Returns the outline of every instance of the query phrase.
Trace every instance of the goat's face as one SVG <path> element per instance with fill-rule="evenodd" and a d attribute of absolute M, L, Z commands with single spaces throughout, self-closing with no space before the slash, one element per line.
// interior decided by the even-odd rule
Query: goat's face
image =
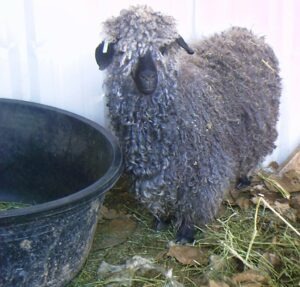
<path fill-rule="evenodd" d="M 158 81 L 158 76 L 157 69 L 154 62 L 151 54 L 149 50 L 144 56 L 140 57 L 136 69 L 132 74 L 133 79 L 138 90 L 142 93 L 148 95 L 153 93 L 156 89 Z"/>
<path fill-rule="evenodd" d="M 114 69 L 126 76 L 130 76 L 137 90 L 141 93 L 146 95 L 150 95 L 154 93 L 161 79 L 159 76 L 160 71 L 172 57 L 174 57 L 179 47 L 185 49 L 187 53 L 193 54 L 193 50 L 188 46 L 181 36 L 177 33 L 174 19 L 155 12 L 146 7 L 138 7 L 122 12 L 120 16 L 107 21 L 104 27 L 107 33 L 112 40 L 108 41 L 104 41 L 96 48 L 95 57 L 101 71 L 107 68 Z M 177 61 L 174 58 L 173 62 Z"/>

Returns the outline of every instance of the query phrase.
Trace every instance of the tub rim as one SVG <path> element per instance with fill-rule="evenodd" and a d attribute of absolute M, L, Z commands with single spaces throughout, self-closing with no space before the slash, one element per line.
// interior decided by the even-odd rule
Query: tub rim
<path fill-rule="evenodd" d="M 98 197 L 100 198 L 105 192 L 109 190 L 122 174 L 123 170 L 123 161 L 122 152 L 116 137 L 99 124 L 78 114 L 56 107 L 44 104 L 27 101 L 23 100 L 0 98 L 0 103 L 17 104 L 58 113 L 68 117 L 74 118 L 90 126 L 102 134 L 103 134 L 110 144 L 112 148 L 112 152 L 113 156 L 110 167 L 107 170 L 100 178 L 90 185 L 82 189 L 71 194 L 58 199 L 30 206 L 4 211 L 0 211 L 0 224 L 5 224 L 15 221 L 21 222 L 29 220 L 33 217 L 46 215 L 47 216 L 62 213 L 75 208 Z"/>

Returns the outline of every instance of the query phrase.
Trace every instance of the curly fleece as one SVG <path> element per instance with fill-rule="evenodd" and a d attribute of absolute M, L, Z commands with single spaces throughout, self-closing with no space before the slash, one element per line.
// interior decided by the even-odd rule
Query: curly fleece
<path fill-rule="evenodd" d="M 109 110 L 113 127 L 122 145 L 127 171 L 134 179 L 133 191 L 138 199 L 160 220 L 174 219 L 175 226 L 201 226 L 211 221 L 216 215 L 225 192 L 239 178 L 247 175 L 274 147 L 274 142 L 277 136 L 276 123 L 278 118 L 279 100 L 281 89 L 278 62 L 272 50 L 261 37 L 257 37 L 247 29 L 235 27 L 192 44 L 195 54 L 189 55 L 177 45 L 175 40 L 179 37 L 174 19 L 144 6 L 137 6 L 121 12 L 120 16 L 107 20 L 104 24 L 104 31 L 108 40 L 116 43 L 114 61 L 108 68 L 105 84 Z M 152 95 L 139 94 L 131 75 L 135 70 L 139 58 L 145 54 L 150 49 L 158 71 L 159 85 Z M 166 52 L 162 56 L 162 47 Z"/>

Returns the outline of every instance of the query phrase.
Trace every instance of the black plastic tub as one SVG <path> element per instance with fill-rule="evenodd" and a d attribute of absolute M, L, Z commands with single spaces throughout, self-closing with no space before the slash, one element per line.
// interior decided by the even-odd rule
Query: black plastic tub
<path fill-rule="evenodd" d="M 122 170 L 122 159 L 120 150 L 115 138 L 100 126 L 77 115 L 55 108 L 23 101 L 0 99 L 0 201 L 8 201 L 29 204 L 29 207 L 0 211 L 0 286 L 11 287 L 21 287 L 64 286 L 78 273 L 86 259 L 91 246 L 97 222 L 98 212 L 104 198 L 105 192 L 112 187 L 119 177 Z"/>

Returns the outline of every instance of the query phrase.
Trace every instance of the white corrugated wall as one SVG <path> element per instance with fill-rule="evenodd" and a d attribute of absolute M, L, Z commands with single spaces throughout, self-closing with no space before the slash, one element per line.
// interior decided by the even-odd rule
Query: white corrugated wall
<path fill-rule="evenodd" d="M 0 0 L 0 97 L 22 99 L 46 104 L 62 108 L 82 115 L 104 125 L 108 124 L 102 87 L 103 73 L 99 71 L 94 59 L 94 50 L 101 39 L 101 23 L 108 17 L 118 14 L 120 10 L 135 4 L 148 4 L 155 9 L 174 16 L 178 21 L 178 28 L 183 37 L 188 41 L 195 38 L 215 33 L 234 25 L 244 26 L 249 28 L 260 35 L 264 35 L 275 51 L 280 61 L 283 81 L 283 93 L 280 120 L 278 124 L 279 136 L 277 143 L 278 147 L 269 160 L 275 160 L 282 162 L 300 143 L 300 97 L 297 83 L 300 79 L 300 0 L 187 0 L 183 1 L 171 0 L 147 0 L 143 1 L 125 0 Z"/>

